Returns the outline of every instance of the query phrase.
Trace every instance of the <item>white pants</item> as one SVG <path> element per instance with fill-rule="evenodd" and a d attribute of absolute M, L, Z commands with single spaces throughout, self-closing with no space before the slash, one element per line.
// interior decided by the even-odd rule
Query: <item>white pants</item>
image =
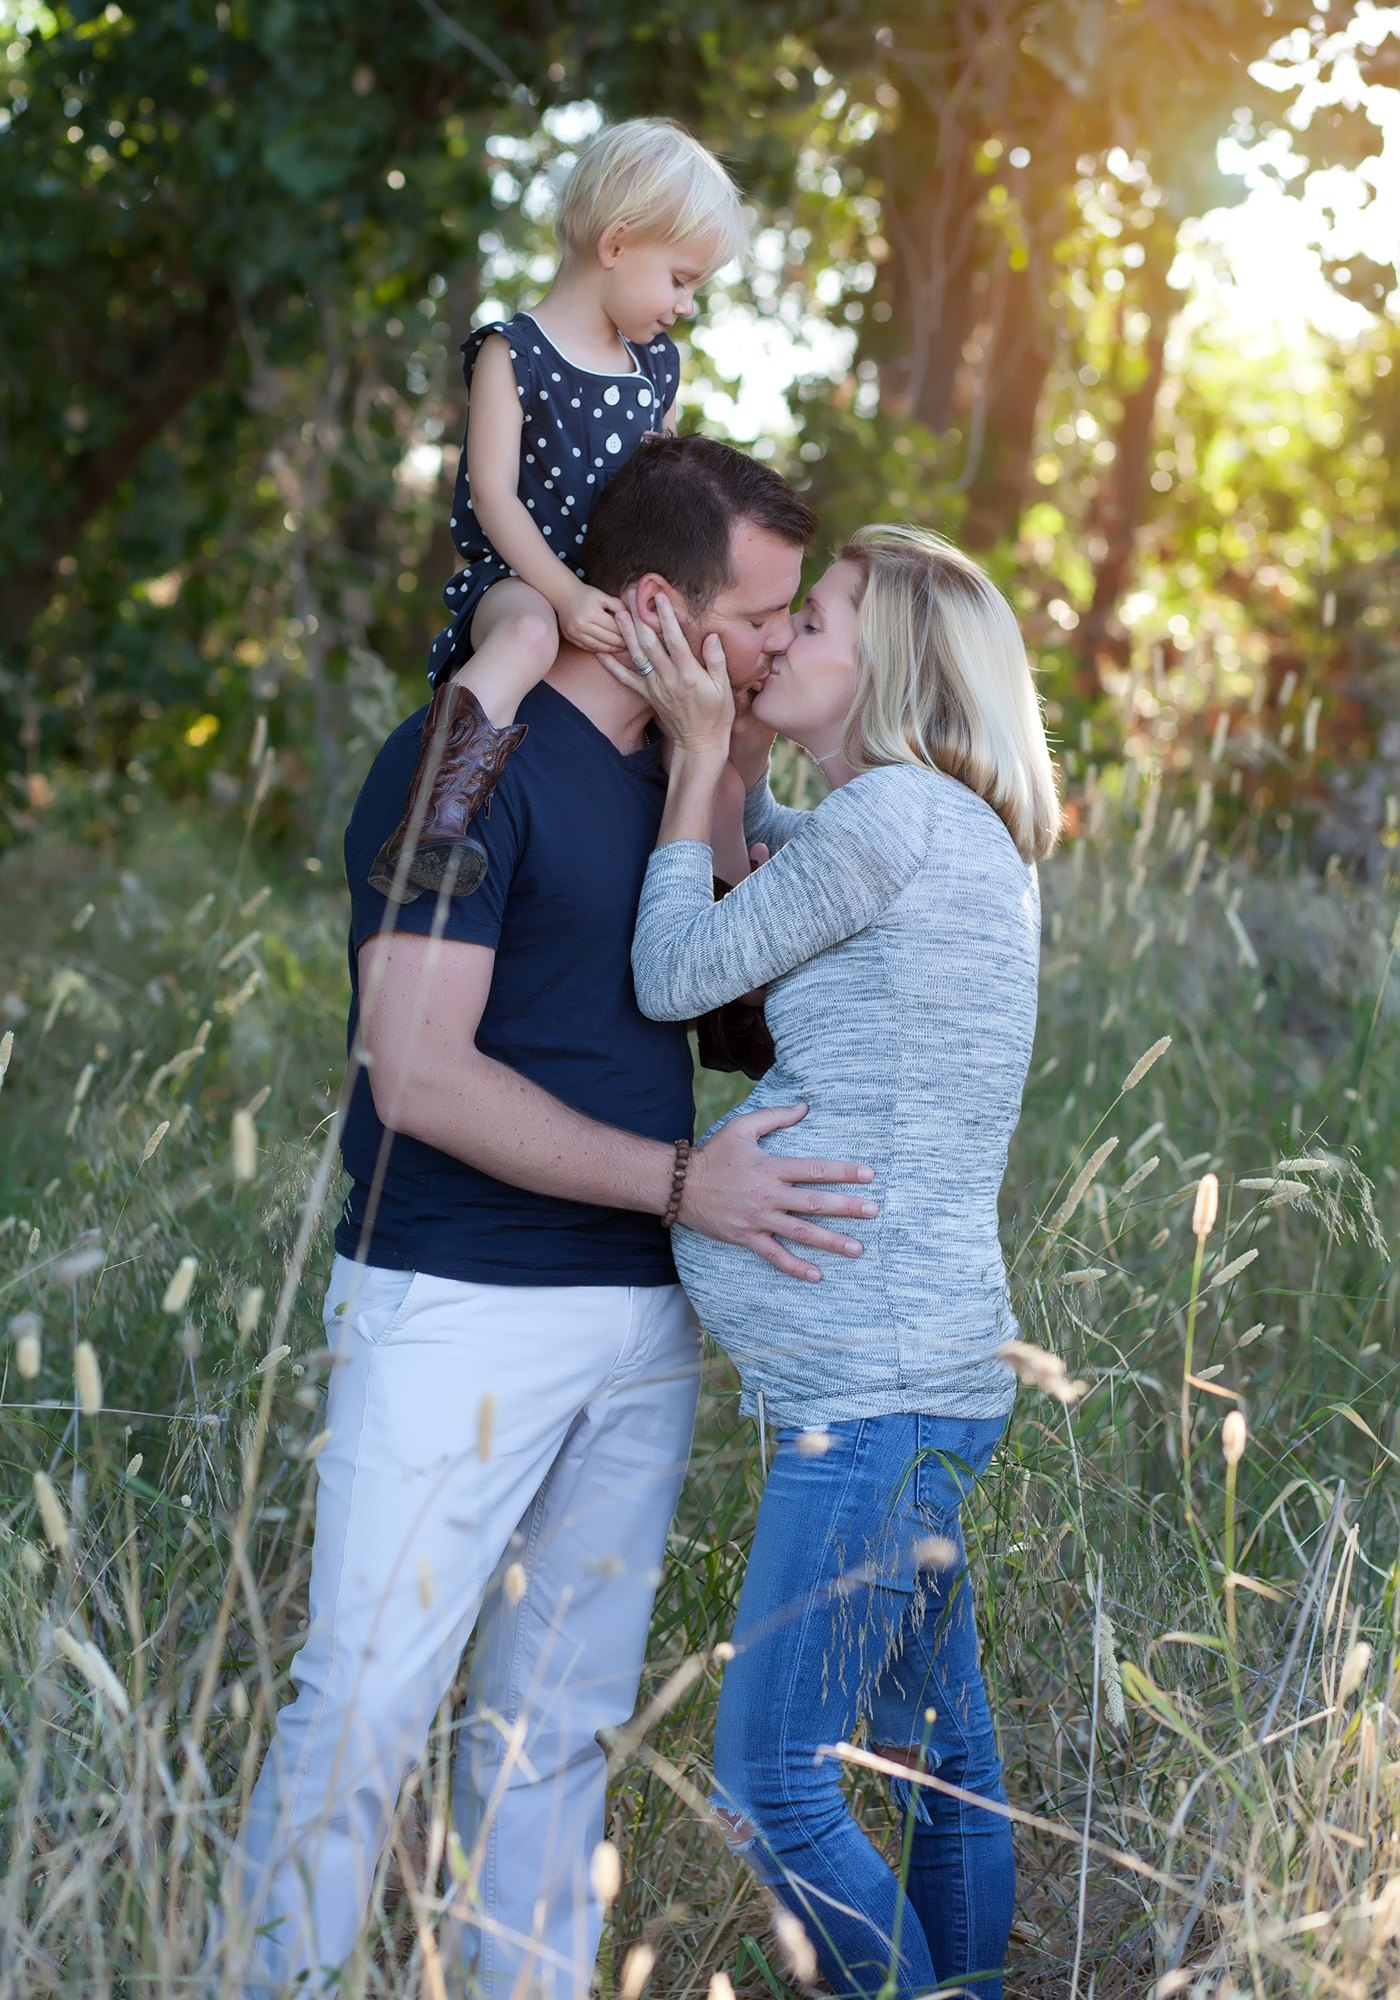
<path fill-rule="evenodd" d="M 281 1711 L 224 1884 L 225 1985 L 276 1996 L 301 1976 L 312 1990 L 354 1950 L 402 1781 L 417 1760 L 480 1614 L 453 1784 L 455 1822 L 478 1888 L 457 1932 L 463 1969 L 490 2000 L 540 1989 L 552 2000 L 587 2000 L 601 1917 L 588 1881 L 588 1858 L 604 1831 L 605 1757 L 596 1733 L 631 1716 L 668 1527 L 686 1467 L 698 1385 L 700 1339 L 681 1287 L 501 1288 L 359 1266 L 337 1256 L 324 1312 L 333 1350 L 327 1419 L 333 1437 L 320 1453 L 307 1639 L 290 1668 L 298 1697 Z M 477 1449 L 483 1396 L 494 1399 L 486 1456 Z"/>

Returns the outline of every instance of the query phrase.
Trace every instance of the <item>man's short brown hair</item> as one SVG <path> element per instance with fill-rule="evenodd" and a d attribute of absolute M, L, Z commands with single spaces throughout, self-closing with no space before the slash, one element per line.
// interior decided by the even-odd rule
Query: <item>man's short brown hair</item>
<path fill-rule="evenodd" d="M 583 566 L 586 582 L 614 597 L 650 572 L 665 578 L 693 610 L 703 613 L 734 580 L 730 557 L 732 530 L 738 521 L 749 521 L 799 548 L 805 548 L 817 532 L 817 517 L 776 471 L 729 444 L 697 435 L 645 439 L 624 466 L 610 479 L 591 514 L 586 533 Z"/>

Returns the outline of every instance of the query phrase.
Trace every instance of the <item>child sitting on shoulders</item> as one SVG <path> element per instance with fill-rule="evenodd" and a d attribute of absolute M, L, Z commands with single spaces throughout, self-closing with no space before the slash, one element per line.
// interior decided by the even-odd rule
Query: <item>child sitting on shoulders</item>
<path fill-rule="evenodd" d="M 402 820 L 377 857 L 369 878 L 373 887 L 407 901 L 425 890 L 470 894 L 486 873 L 486 852 L 466 831 L 473 816 L 488 806 L 502 767 L 527 732 L 511 722 L 520 699 L 550 671 L 561 639 L 592 653 L 625 653 L 616 619 L 617 601 L 583 582 L 578 560 L 590 512 L 604 485 L 649 432 L 672 431 L 680 356 L 666 329 L 692 312 L 696 287 L 748 247 L 739 192 L 715 158 L 682 128 L 660 119 L 631 121 L 606 132 L 585 152 L 567 184 L 555 226 L 562 261 L 554 281 L 533 310 L 478 329 L 462 347 L 470 410 L 453 505 L 452 534 L 465 563 L 445 588 L 454 619 L 430 649 L 429 677 L 435 690 Z"/>

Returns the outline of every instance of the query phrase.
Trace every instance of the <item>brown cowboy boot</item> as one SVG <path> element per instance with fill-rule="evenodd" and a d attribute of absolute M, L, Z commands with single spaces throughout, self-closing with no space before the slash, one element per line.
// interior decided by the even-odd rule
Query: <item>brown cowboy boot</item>
<path fill-rule="evenodd" d="M 474 892 L 487 874 L 486 850 L 466 832 L 477 812 L 487 812 L 504 763 L 528 733 L 526 724 L 497 727 L 489 721 L 471 689 L 449 683 L 437 688 L 422 730 L 421 747 L 400 823 L 378 853 L 369 875 L 370 885 L 385 895 L 392 894 L 401 859 L 416 821 L 417 830 L 400 897 L 406 903 L 426 890 L 462 896 Z"/>

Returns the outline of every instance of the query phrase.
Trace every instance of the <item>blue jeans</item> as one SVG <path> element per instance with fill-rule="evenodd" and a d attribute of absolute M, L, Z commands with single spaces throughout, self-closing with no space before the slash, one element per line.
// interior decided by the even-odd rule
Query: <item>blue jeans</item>
<path fill-rule="evenodd" d="M 975 1612 L 961 1533 L 960 1506 L 988 1465 L 1004 1423 L 899 1415 L 837 1423 L 823 1456 L 798 1451 L 798 1431 L 784 1429 L 762 1499 L 719 1709 L 715 1747 L 716 1805 L 734 1847 L 805 1926 L 828 1984 L 840 1996 L 915 1995 L 949 1983 L 979 2000 L 999 2000 L 1016 1887 L 1009 1820 L 933 1790 L 896 1780 L 895 1803 L 914 1816 L 907 1892 L 846 1809 L 837 1759 L 815 1760 L 819 1746 L 848 1740 L 859 1719 L 867 1719 L 869 1747 L 994 1801 L 1005 1802 L 1000 1762 L 979 1664 Z"/>

